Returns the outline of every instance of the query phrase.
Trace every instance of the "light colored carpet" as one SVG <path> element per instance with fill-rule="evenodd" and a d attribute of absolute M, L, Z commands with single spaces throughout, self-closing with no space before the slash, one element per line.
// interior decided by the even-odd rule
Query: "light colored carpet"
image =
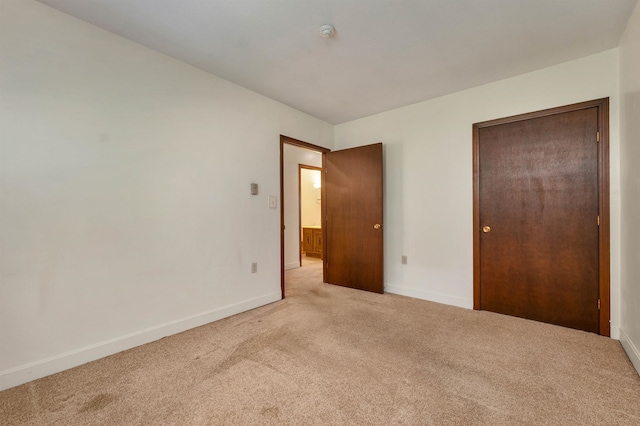
<path fill-rule="evenodd" d="M 287 272 L 287 299 L 11 389 L 0 393 L 0 425 L 83 424 L 157 424 L 195 425 L 214 424 L 310 424 L 519 425 L 640 425 L 640 380 L 618 342 L 592 334 L 486 312 L 472 311 L 404 297 L 362 292 L 321 283 L 321 262 Z"/>
<path fill-rule="evenodd" d="M 313 265 L 318 263 L 322 263 L 322 259 L 318 258 L 310 257 L 305 256 L 307 255 L 303 255 L 302 257 L 301 255 L 302 266 L 306 266 Z"/>

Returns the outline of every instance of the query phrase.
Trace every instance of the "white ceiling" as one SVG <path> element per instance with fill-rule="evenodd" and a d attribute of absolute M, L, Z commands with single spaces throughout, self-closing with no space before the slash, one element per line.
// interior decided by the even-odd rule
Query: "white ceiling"
<path fill-rule="evenodd" d="M 337 124 L 549 66 L 616 47 L 637 0 L 87 0 L 39 0 L 50 6 L 327 121 Z M 319 37 L 319 26 L 333 24 L 337 31 L 333 39 Z"/>

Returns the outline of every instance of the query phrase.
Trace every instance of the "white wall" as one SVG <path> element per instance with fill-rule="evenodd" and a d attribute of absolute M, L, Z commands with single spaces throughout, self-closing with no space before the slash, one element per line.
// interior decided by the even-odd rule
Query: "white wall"
<path fill-rule="evenodd" d="M 611 212 L 611 308 L 612 336 L 617 337 L 620 314 L 620 237 L 618 65 L 618 53 L 616 49 L 549 68 L 339 125 L 335 127 L 335 150 L 378 142 L 384 142 L 385 168 L 385 291 L 469 308 L 473 307 L 472 192 L 472 123 L 610 96 Z M 401 255 L 408 255 L 408 265 L 401 265 Z"/>
<path fill-rule="evenodd" d="M 279 134 L 283 134 L 331 148 L 334 127 L 322 121 L 32 1 L 2 0 L 0 7 L 0 202 L 0 389 L 8 387 L 167 335 L 280 299 L 280 210 L 268 210 L 267 195 L 279 195 Z M 260 184 L 260 196 L 250 196 L 250 182 Z M 258 262 L 258 274 L 250 274 L 250 262 Z"/>
<path fill-rule="evenodd" d="M 321 226 L 321 204 L 318 195 L 320 195 L 320 188 L 315 189 L 314 185 L 320 183 L 321 179 L 321 174 L 319 170 L 302 169 L 300 179 L 301 193 L 300 197 L 301 223 L 302 226 Z"/>
<path fill-rule="evenodd" d="M 284 185 L 284 219 L 285 229 L 284 233 L 285 269 L 292 269 L 300 266 L 300 228 L 299 205 L 299 164 L 322 167 L 322 153 L 287 144 L 284 147 L 283 175 Z M 300 140 L 318 145 L 314 142 L 309 140 L 302 139 Z"/>
<path fill-rule="evenodd" d="M 621 106 L 621 162 L 620 166 L 622 207 L 621 236 L 622 267 L 621 272 L 621 328 L 620 339 L 635 367 L 640 374 L 640 165 L 640 3 L 629 21 L 620 49 L 620 84 Z"/>

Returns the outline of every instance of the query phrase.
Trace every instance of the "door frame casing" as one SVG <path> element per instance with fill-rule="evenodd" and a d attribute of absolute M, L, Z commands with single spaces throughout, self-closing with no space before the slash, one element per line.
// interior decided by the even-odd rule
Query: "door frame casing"
<path fill-rule="evenodd" d="M 480 212 L 480 173 L 479 130 L 483 128 L 559 114 L 585 109 L 598 108 L 598 130 L 600 139 L 597 143 L 598 149 L 598 206 L 600 225 L 598 229 L 599 295 L 600 300 L 599 321 L 599 335 L 610 337 L 610 175 L 609 152 L 609 98 L 603 98 L 594 100 L 512 116 L 473 124 L 473 276 L 474 310 L 480 310 L 481 304 L 481 297 L 480 292 L 481 286 L 480 247 L 481 235 Z"/>
<path fill-rule="evenodd" d="M 285 260 L 284 251 L 285 247 L 284 242 L 284 200 L 285 196 L 284 191 L 284 145 L 286 144 L 322 153 L 322 166 L 324 170 L 325 158 L 325 154 L 331 151 L 330 149 L 316 145 L 293 138 L 284 135 L 280 135 L 280 264 L 281 298 L 285 299 L 285 273 L 284 264 Z M 324 174 L 321 172 L 321 210 L 324 214 Z M 323 282 L 326 273 L 323 261 Z M 326 259 L 325 246 L 323 243 L 323 255 Z M 326 241 L 325 236 L 325 230 L 323 227 L 323 241 Z"/>

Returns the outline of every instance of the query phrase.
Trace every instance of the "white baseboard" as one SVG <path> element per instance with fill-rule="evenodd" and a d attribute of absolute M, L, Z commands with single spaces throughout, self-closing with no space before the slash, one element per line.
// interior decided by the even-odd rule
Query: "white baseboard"
<path fill-rule="evenodd" d="M 620 340 L 620 329 L 618 326 L 611 324 L 610 327 L 610 338 L 616 340 Z"/>
<path fill-rule="evenodd" d="M 385 286 L 385 292 L 411 297 L 435 302 L 459 307 L 469 309 L 473 309 L 473 301 L 462 298 L 448 296 L 425 291 L 394 286 Z"/>
<path fill-rule="evenodd" d="M 293 263 L 285 264 L 284 268 L 287 270 L 298 268 L 300 267 L 300 263 L 299 262 L 295 262 Z"/>
<path fill-rule="evenodd" d="M 212 322 L 280 300 L 281 292 L 274 292 L 266 295 L 226 306 L 178 320 L 142 330 L 61 354 L 0 372 L 0 391 L 65 370 L 138 346 Z"/>
<path fill-rule="evenodd" d="M 640 350 L 629 337 L 626 333 L 624 329 L 620 328 L 620 341 L 624 349 L 635 368 L 640 376 Z"/>

